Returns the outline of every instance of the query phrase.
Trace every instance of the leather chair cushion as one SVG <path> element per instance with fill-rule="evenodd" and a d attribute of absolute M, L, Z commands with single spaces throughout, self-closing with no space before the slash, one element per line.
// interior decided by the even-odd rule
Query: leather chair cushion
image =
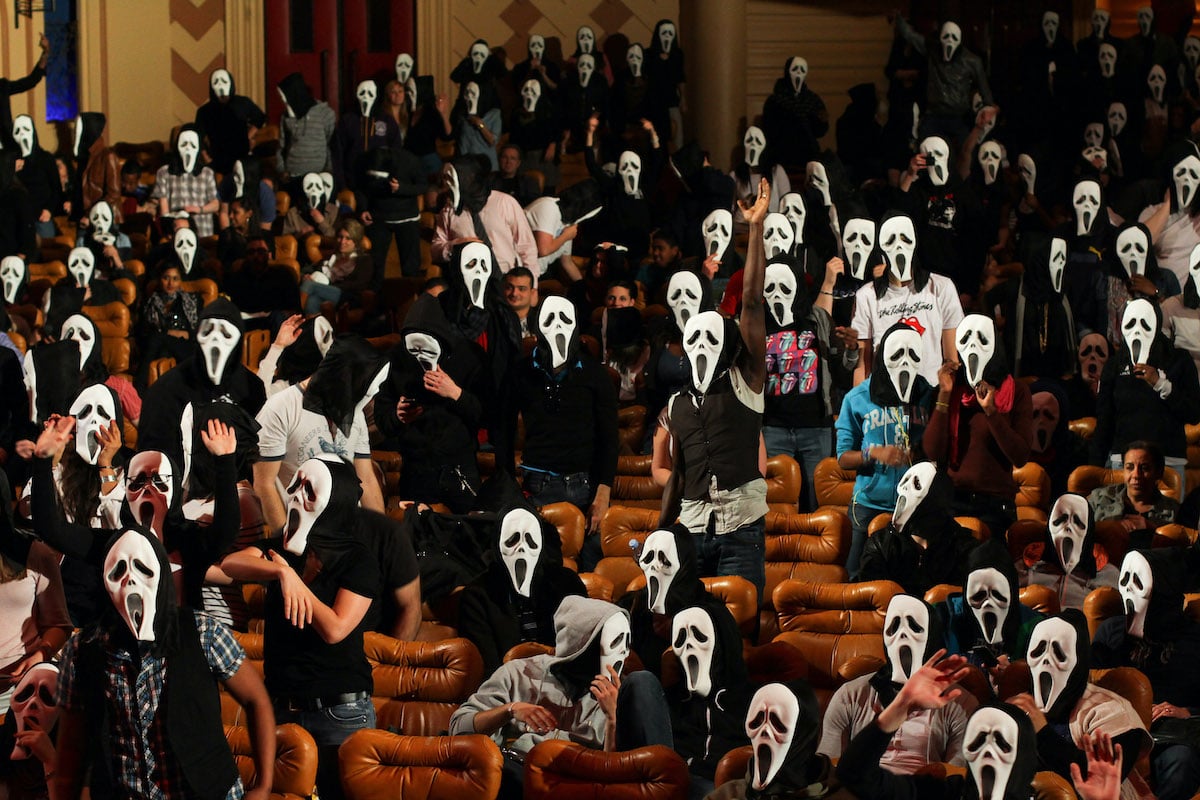
<path fill-rule="evenodd" d="M 481 735 L 445 736 L 402 736 L 379 730 L 360 730 L 347 739 L 339 750 L 339 762 L 342 781 L 348 800 L 393 800 L 400 797 L 418 797 L 430 800 L 490 800 L 499 792 L 503 759 L 498 747 L 489 737 Z"/>
<path fill-rule="evenodd" d="M 538 743 L 529 754 L 525 767 L 524 796 L 528 800 L 572 800 L 603 797 L 607 800 L 675 800 L 686 796 L 689 779 L 686 765 L 679 755 L 666 747 L 654 746 L 621 752 L 603 752 L 562 740 L 550 740 Z"/>
<path fill-rule="evenodd" d="M 467 699 L 479 686 L 483 677 L 482 657 L 470 641 L 460 638 L 434 642 L 419 642 L 401 641 L 379 633 L 369 632 L 364 635 L 364 650 L 371 664 L 375 696 L 396 699 L 459 703 Z"/>
<path fill-rule="evenodd" d="M 274 778 L 271 789 L 271 797 L 277 800 L 297 800 L 310 797 L 314 791 L 318 760 L 317 746 L 311 735 L 299 725 L 289 723 L 278 726 L 276 730 L 277 743 L 276 748 Z M 252 746 L 248 728 L 240 726 L 226 726 L 225 735 L 233 753 L 244 785 L 250 787 L 256 775 Z"/>

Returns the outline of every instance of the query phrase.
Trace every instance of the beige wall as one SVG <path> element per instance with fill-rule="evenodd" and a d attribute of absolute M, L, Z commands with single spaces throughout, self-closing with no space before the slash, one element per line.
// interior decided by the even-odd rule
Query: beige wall
<path fill-rule="evenodd" d="M 39 38 L 42 28 L 40 15 L 34 20 L 24 17 L 20 17 L 20 29 L 14 27 L 12 2 L 0 2 L 0 74 L 12 79 L 22 78 L 29 74 L 40 57 Z M 45 123 L 45 86 L 43 80 L 33 91 L 11 97 L 12 115 L 28 114 L 34 119 L 40 144 L 53 151 L 56 138 L 53 128 Z"/>

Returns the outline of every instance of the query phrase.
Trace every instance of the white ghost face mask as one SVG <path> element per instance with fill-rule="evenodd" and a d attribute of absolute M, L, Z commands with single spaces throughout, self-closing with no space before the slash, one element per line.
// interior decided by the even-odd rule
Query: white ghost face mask
<path fill-rule="evenodd" d="M 1083 138 L 1085 147 L 1092 148 L 1098 148 L 1102 147 L 1104 138 L 1104 124 L 1095 122 L 1085 126 Z"/>
<path fill-rule="evenodd" d="M 985 185 L 991 186 L 995 182 L 1004 159 L 1004 151 L 1002 145 L 994 141 L 987 141 L 980 147 L 977 158 L 981 168 Z"/>
<path fill-rule="evenodd" d="M 461 272 L 470 303 L 477 308 L 484 309 L 487 290 L 493 271 L 493 259 L 491 249 L 481 242 L 470 242 L 463 247 L 460 258 Z"/>
<path fill-rule="evenodd" d="M 610 678 L 609 667 L 620 677 L 631 648 L 631 628 L 629 618 L 623 613 L 617 613 L 609 617 L 602 627 L 599 635 L 600 649 L 600 674 Z"/>
<path fill-rule="evenodd" d="M 946 22 L 941 26 L 939 38 L 942 50 L 943 59 L 947 62 L 951 61 L 961 45 L 962 41 L 962 32 L 960 26 L 953 22 Z"/>
<path fill-rule="evenodd" d="M 1166 75 L 1165 71 L 1161 65 L 1155 64 L 1150 70 L 1147 76 L 1147 83 L 1152 99 L 1157 103 L 1161 104 L 1164 102 L 1166 82 Z"/>
<path fill-rule="evenodd" d="M 1133 364 L 1146 363 L 1154 341 L 1159 331 L 1158 318 L 1153 305 L 1148 299 L 1138 298 L 1127 303 L 1123 316 L 1121 330 Z"/>
<path fill-rule="evenodd" d="M 83 130 L 82 115 L 76 117 L 73 128 L 73 140 L 72 153 L 78 159 L 81 155 Z"/>
<path fill-rule="evenodd" d="M 1138 9 L 1136 16 L 1140 35 L 1147 37 L 1151 35 L 1154 21 L 1154 13 L 1152 7 L 1145 6 Z"/>
<path fill-rule="evenodd" d="M 792 225 L 796 243 L 804 243 L 804 230 L 807 214 L 806 205 L 802 195 L 796 192 L 790 192 L 780 197 L 780 210 Z"/>
<path fill-rule="evenodd" d="M 626 55 L 626 62 L 631 74 L 634 78 L 641 78 L 644 64 L 644 50 L 640 44 L 634 43 L 629 46 Z"/>
<path fill-rule="evenodd" d="M 522 86 L 520 93 L 522 101 L 522 108 L 527 113 L 535 113 L 542 92 L 541 85 L 536 79 L 528 79 Z"/>
<path fill-rule="evenodd" d="M 806 59 L 799 56 L 793 56 L 788 63 L 788 75 L 792 88 L 795 93 L 800 93 L 807 78 L 809 67 Z"/>
<path fill-rule="evenodd" d="M 892 277 L 902 283 L 911 281 L 913 276 L 913 262 L 916 245 L 916 236 L 912 219 L 905 215 L 898 215 L 889 218 L 882 223 L 879 229 L 879 239 L 878 244 L 886 259 Z"/>
<path fill-rule="evenodd" d="M 832 204 L 829 177 L 825 165 L 819 161 L 814 160 L 806 163 L 806 180 L 810 188 L 816 190 L 821 196 L 823 205 L 828 209 Z"/>
<path fill-rule="evenodd" d="M 706 256 L 712 256 L 719 257 L 723 256 L 731 241 L 733 220 L 730 211 L 726 209 L 715 209 L 702 222 L 702 233 Z"/>
<path fill-rule="evenodd" d="M 499 547 L 502 561 L 515 591 L 520 595 L 527 598 L 531 596 L 532 584 L 535 570 L 543 548 L 543 538 L 540 521 L 531 511 L 523 508 L 516 508 L 506 513 L 501 521 Z"/>
<path fill-rule="evenodd" d="M 745 154 L 745 163 L 752 168 L 758 167 L 765 147 L 766 141 L 764 132 L 757 126 L 749 126 L 744 136 L 743 143 Z"/>
<path fill-rule="evenodd" d="M 677 35 L 676 27 L 673 22 L 664 22 L 659 28 L 658 33 L 658 37 L 661 50 L 665 53 L 670 52 Z"/>
<path fill-rule="evenodd" d="M 125 502 L 138 524 L 148 528 L 161 538 L 163 534 L 165 518 L 174 500 L 174 479 L 171 464 L 167 456 L 158 451 L 141 451 L 130 460 L 127 471 Z"/>
<path fill-rule="evenodd" d="M 489 48 L 487 44 L 483 42 L 476 42 L 471 47 L 469 51 L 469 56 L 474 74 L 478 75 L 482 73 L 485 64 L 490 54 Z"/>
<path fill-rule="evenodd" d="M 683 348 L 691 366 L 693 387 L 702 394 L 707 392 L 717 374 L 725 340 L 725 330 L 724 319 L 715 311 L 705 311 L 697 314 L 689 319 L 683 331 Z"/>
<path fill-rule="evenodd" d="M 476 82 L 472 81 L 466 84 L 463 91 L 463 99 L 466 112 L 469 115 L 477 115 L 479 111 L 480 87 Z"/>
<path fill-rule="evenodd" d="M 226 69 L 217 69 L 210 75 L 210 88 L 214 96 L 220 99 L 227 98 L 232 94 L 233 82 L 231 74 Z"/>
<path fill-rule="evenodd" d="M 1111 136 L 1116 137 L 1124 130 L 1128 120 L 1128 113 L 1124 104 L 1120 102 L 1112 102 L 1108 108 L 1106 118 L 1109 130 Z"/>
<path fill-rule="evenodd" d="M 282 89 L 277 86 L 277 91 L 283 103 L 285 110 L 285 112 L 288 117 L 295 118 L 295 111 L 291 106 L 286 95 Z"/>
<path fill-rule="evenodd" d="M 1087 499 L 1081 495 L 1067 494 L 1057 499 L 1051 510 L 1048 524 L 1052 543 L 1065 573 L 1070 574 L 1079 563 L 1082 558 L 1089 516 L 1089 509 Z"/>
<path fill-rule="evenodd" d="M 1037 168 L 1036 163 L 1032 157 L 1027 154 L 1021 154 L 1018 158 L 1018 170 L 1025 184 L 1025 192 L 1029 194 L 1036 194 L 1036 188 Z"/>
<path fill-rule="evenodd" d="M 241 342 L 241 335 L 237 327 L 230 321 L 214 317 L 202 320 L 197 333 L 197 342 L 200 348 L 206 374 L 211 382 L 215 385 L 219 384 L 229 362 L 235 351 Z"/>
<path fill-rule="evenodd" d="M 155 640 L 155 626 L 159 588 L 163 577 L 160 562 L 152 545 L 144 536 L 133 530 L 126 530 L 114 543 L 106 555 L 103 567 L 103 577 L 106 591 L 122 619 L 139 642 L 151 642 Z"/>
<path fill-rule="evenodd" d="M 404 334 L 404 342 L 406 351 L 417 360 L 424 371 L 436 371 L 441 354 L 441 345 L 437 338 L 429 334 L 417 331 Z"/>
<path fill-rule="evenodd" d="M 100 431 L 106 431 L 111 423 L 117 418 L 117 410 L 112 391 L 102 384 L 93 384 L 80 392 L 71 405 L 69 413 L 76 419 L 75 448 L 78 455 L 88 464 L 95 465 L 102 448 L 99 438 Z"/>
<path fill-rule="evenodd" d="M 1100 75 L 1104 78 L 1109 79 L 1115 76 L 1118 53 L 1115 47 L 1108 43 L 1102 43 L 1098 49 L 1097 57 Z"/>
<path fill-rule="evenodd" d="M 964 366 L 968 386 L 976 387 L 984 378 L 984 370 L 995 354 L 997 337 L 994 320 L 979 314 L 968 314 L 957 328 L 957 349 L 960 361 Z"/>
<path fill-rule="evenodd" d="M 199 134 L 193 130 L 187 130 L 179 134 L 176 146 L 184 171 L 190 173 L 194 171 L 200 151 L 200 145 Z"/>
<path fill-rule="evenodd" d="M 1027 660 L 1032 676 L 1034 697 L 1040 709 L 1045 712 L 1052 708 L 1065 688 L 1078 662 L 1077 649 L 1078 632 L 1070 623 L 1059 617 L 1051 617 L 1042 621 L 1033 629 L 1027 651 Z"/>
<path fill-rule="evenodd" d="M 528 52 L 531 57 L 540 61 L 544 58 L 546 46 L 545 37 L 539 34 L 534 34 L 530 36 L 528 43 Z"/>
<path fill-rule="evenodd" d="M 687 689 L 690 693 L 707 698 L 714 688 L 712 682 L 712 670 L 716 639 L 715 630 L 711 617 L 701 608 L 693 607 L 684 610 L 675 615 L 673 622 L 672 649 L 683 667 Z"/>
<path fill-rule="evenodd" d="M 29 115 L 23 114 L 17 116 L 14 120 L 12 134 L 22 158 L 28 158 L 32 152 L 35 139 L 33 121 Z"/>
<path fill-rule="evenodd" d="M 360 113 L 363 117 L 369 117 L 375 104 L 378 93 L 378 88 L 374 80 L 364 80 L 357 85 L 356 90 L 356 99 L 358 100 Z"/>
<path fill-rule="evenodd" d="M 443 189 L 448 195 L 452 209 L 457 213 L 461 210 L 461 194 L 457 172 L 452 164 L 446 164 L 443 168 L 441 175 L 441 184 Z"/>
<path fill-rule="evenodd" d="M 1076 236 L 1084 236 L 1090 234 L 1091 230 L 1099 216 L 1101 208 L 1100 204 L 1101 192 L 1099 184 L 1095 181 L 1089 180 L 1077 183 L 1074 189 L 1072 202 L 1076 219 Z"/>
<path fill-rule="evenodd" d="M 980 707 L 968 720 L 963 741 L 964 756 L 979 793 L 980 800 L 1002 800 L 1006 795 L 1006 790 L 1016 762 L 1019 731 L 1018 723 L 1003 710 L 993 707 Z"/>
<path fill-rule="evenodd" d="M 679 271 L 673 275 L 668 283 L 667 296 L 667 304 L 671 311 L 675 322 L 680 331 L 684 331 L 689 320 L 700 312 L 703 296 L 703 289 L 699 277 L 690 271 Z"/>
<path fill-rule="evenodd" d="M 563 296 L 549 296 L 539 305 L 538 322 L 539 330 L 549 349 L 552 368 L 557 369 L 566 363 L 570 355 L 571 348 L 577 325 L 575 306 Z"/>
<path fill-rule="evenodd" d="M 766 267 L 764 281 L 764 299 L 775 323 L 782 328 L 792 325 L 794 321 L 794 311 L 793 307 L 798 289 L 798 284 L 795 274 L 786 263 L 771 263 Z"/>
<path fill-rule="evenodd" d="M 245 197 L 245 170 L 242 161 L 238 160 L 233 164 L 232 174 L 234 185 L 234 198 L 239 199 Z"/>
<path fill-rule="evenodd" d="M 1147 260 L 1150 247 L 1148 238 L 1145 231 L 1136 226 L 1124 229 L 1117 237 L 1115 247 L 1119 261 L 1129 277 L 1146 274 Z"/>
<path fill-rule="evenodd" d="M 930 624 L 928 607 L 918 598 L 900 593 L 892 598 L 887 609 L 883 634 L 884 645 L 888 660 L 892 666 L 891 681 L 895 684 L 904 684 L 923 663 L 929 639 Z"/>
<path fill-rule="evenodd" d="M 14 688 L 11 698 L 10 710 L 16 722 L 16 732 L 18 736 L 27 731 L 42 731 L 50 734 L 58 718 L 57 690 L 60 668 L 49 662 L 34 665 L 23 675 Z M 10 759 L 16 761 L 28 759 L 31 755 L 31 751 L 16 743 L 10 755 Z"/>
<path fill-rule="evenodd" d="M 195 232 L 189 228 L 180 228 L 176 230 L 173 242 L 175 252 L 179 259 L 185 275 L 190 273 L 194 262 L 197 248 L 197 238 Z"/>
<path fill-rule="evenodd" d="M 1043 13 L 1042 22 L 1042 29 L 1045 42 L 1048 46 L 1054 46 L 1057 37 L 1060 23 L 1059 15 L 1051 10 Z"/>
<path fill-rule="evenodd" d="M 596 38 L 593 29 L 588 26 L 581 26 L 577 31 L 576 38 L 578 50 L 580 54 L 592 54 L 594 51 Z"/>
<path fill-rule="evenodd" d="M 331 172 L 325 171 L 318 173 L 321 179 L 323 190 L 322 201 L 322 205 L 328 204 L 333 196 L 334 183 L 334 178 Z"/>
<path fill-rule="evenodd" d="M 1149 563 L 1143 554 L 1137 551 L 1130 551 L 1122 563 L 1118 583 L 1118 587 L 1125 613 L 1127 630 L 1132 635 L 1140 639 L 1144 636 L 1146 617 L 1153 588 L 1153 574 Z"/>
<path fill-rule="evenodd" d="M 18 293 L 25 281 L 27 270 L 25 263 L 19 256 L 5 256 L 0 262 L 0 286 L 3 292 L 3 300 L 5 304 L 15 304 L 18 299 Z"/>
<path fill-rule="evenodd" d="M 642 548 L 639 565 L 646 579 L 647 587 L 647 604 L 650 611 L 657 614 L 667 614 L 666 600 L 679 569 L 681 560 L 675 536 L 668 530 L 657 530 L 647 536 Z"/>
<path fill-rule="evenodd" d="M 323 205 L 324 191 L 324 184 L 319 173 L 311 172 L 306 174 L 302 180 L 302 190 L 310 209 L 321 209 Z"/>
<path fill-rule="evenodd" d="M 949 146 L 945 140 L 940 137 L 932 136 L 923 140 L 920 145 L 920 152 L 926 157 L 926 172 L 931 183 L 936 186 L 942 186 L 946 184 L 949 178 L 949 159 L 950 153 Z"/>
<path fill-rule="evenodd" d="M 327 318 L 318 315 L 313 322 L 313 337 L 316 342 L 317 346 L 322 358 L 327 354 L 332 345 L 334 337 L 332 325 Z"/>
<path fill-rule="evenodd" d="M 923 358 L 920 334 L 914 329 L 899 329 L 892 332 L 883 343 L 882 355 L 888 376 L 901 402 L 905 404 L 910 402 L 912 390 L 919 375 Z"/>
<path fill-rule="evenodd" d="M 639 155 L 632 151 L 626 150 L 621 153 L 618 162 L 618 174 L 624 193 L 629 196 L 640 197 L 642 192 L 639 187 L 642 164 Z"/>
<path fill-rule="evenodd" d="M 88 210 L 88 222 L 93 231 L 93 236 L 100 234 L 107 234 L 112 232 L 114 218 L 111 206 L 107 201 L 102 200 L 97 202 Z"/>
<path fill-rule="evenodd" d="M 409 53 L 401 53 L 397 55 L 394 63 L 394 67 L 397 81 L 402 84 L 406 84 L 411 76 L 414 68 L 414 59 Z"/>
<path fill-rule="evenodd" d="M 799 703 L 793 692 L 782 684 L 772 683 L 760 688 L 751 699 L 746 717 L 745 730 L 752 749 L 751 785 L 757 792 L 766 789 L 778 774 L 785 761 L 800 721 L 801 711 Z"/>
<path fill-rule="evenodd" d="M 299 555 L 305 552 L 310 534 L 317 520 L 328 506 L 333 490 L 333 477 L 327 464 L 319 459 L 313 458 L 302 463 L 296 472 L 287 490 L 287 520 L 283 531 L 284 549 L 293 554 Z"/>
<path fill-rule="evenodd" d="M 1068 249 L 1066 240 L 1060 237 L 1053 237 L 1050 243 L 1049 272 L 1054 293 L 1061 293 L 1068 255 Z"/>
<path fill-rule="evenodd" d="M 72 340 L 78 343 L 80 354 L 80 363 L 81 369 L 88 361 L 96 345 L 95 327 L 85 315 L 79 314 L 73 314 L 63 322 L 60 334 L 60 338 L 64 340 Z"/>
<path fill-rule="evenodd" d="M 973 570 L 968 574 L 964 591 L 964 597 L 973 614 L 986 643 L 990 645 L 999 645 L 1003 639 L 1003 626 L 1013 602 L 1011 587 L 1006 577 L 997 569 L 992 567 Z"/>
<path fill-rule="evenodd" d="M 897 531 L 903 533 L 905 527 L 918 507 L 928 496 L 936 475 L 936 466 L 931 462 L 921 462 L 911 466 L 904 474 L 897 486 L 897 501 L 892 519 L 893 524 Z"/>
<path fill-rule="evenodd" d="M 791 252 L 795 242 L 795 233 L 789 220 L 781 212 L 770 212 L 763 220 L 763 240 L 765 252 L 768 259 L 787 254 Z"/>
<path fill-rule="evenodd" d="M 1194 72 L 1197 66 L 1200 65 L 1200 38 L 1193 36 L 1189 36 L 1184 40 L 1183 47 L 1183 53 L 1190 71 Z"/>
<path fill-rule="evenodd" d="M 1095 9 L 1091 16 L 1091 25 L 1092 35 L 1097 38 L 1102 38 L 1106 35 L 1110 22 L 1110 17 L 1109 12 L 1103 9 Z"/>
<path fill-rule="evenodd" d="M 1186 157 L 1175 164 L 1172 170 L 1172 176 L 1177 203 L 1180 209 L 1188 208 L 1195 199 L 1200 188 L 1200 158 L 1193 154 Z"/>
<path fill-rule="evenodd" d="M 1189 275 L 1194 285 L 1200 290 L 1200 244 L 1198 244 L 1192 250 L 1189 256 L 1188 265 L 1188 269 Z M 4 270 L 3 263 L 0 261 L 0 279 L 4 278 Z M 8 286 L 7 279 L 5 279 L 5 295 L 7 299 Z"/>
<path fill-rule="evenodd" d="M 582 88 L 587 88 L 596 69 L 595 57 L 591 53 L 586 53 L 578 57 L 576 65 L 579 86 Z"/>
<path fill-rule="evenodd" d="M 89 286 L 95 272 L 95 262 L 94 255 L 91 250 L 85 247 L 76 247 L 71 250 L 68 259 L 68 270 L 77 287 L 82 288 Z"/>

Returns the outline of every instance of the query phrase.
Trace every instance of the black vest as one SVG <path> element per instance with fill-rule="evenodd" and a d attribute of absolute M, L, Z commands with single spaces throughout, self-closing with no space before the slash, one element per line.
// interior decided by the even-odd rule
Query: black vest
<path fill-rule="evenodd" d="M 717 487 L 722 490 L 730 490 L 762 477 L 758 469 L 759 440 L 762 418 L 761 413 L 748 407 L 737 397 L 727 373 L 715 381 L 707 394 L 701 395 L 691 389 L 678 393 L 671 405 L 670 430 L 682 454 L 685 467 L 683 498 L 687 500 L 702 500 L 707 498 L 711 479 L 715 478 Z"/>
<path fill-rule="evenodd" d="M 193 612 L 190 608 L 179 608 L 179 647 L 167 656 L 168 670 L 165 679 L 165 706 L 160 706 L 159 713 L 168 713 L 167 730 L 172 752 L 185 779 L 189 796 L 203 800 L 223 800 L 239 775 L 232 753 L 225 738 L 217 685 L 201 647 Z M 112 729 L 104 690 L 105 654 L 97 641 L 80 646 L 77 673 L 86 688 L 84 694 L 89 725 L 105 731 Z M 93 756 L 103 760 L 102 769 L 93 768 L 94 779 L 110 773 L 111 751 L 109 737 L 97 737 L 101 740 Z M 113 787 L 112 792 L 101 790 L 103 796 L 122 796 L 121 788 Z"/>

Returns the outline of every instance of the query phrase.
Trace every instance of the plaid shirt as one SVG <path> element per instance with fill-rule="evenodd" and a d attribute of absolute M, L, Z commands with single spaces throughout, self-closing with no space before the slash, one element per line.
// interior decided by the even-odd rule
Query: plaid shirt
<path fill-rule="evenodd" d="M 218 198 L 216 181 L 211 169 L 205 166 L 197 176 L 187 173 L 177 175 L 171 174 L 168 166 L 163 166 L 156 172 L 156 182 L 152 195 L 153 199 L 167 198 L 169 211 L 176 212 L 190 205 L 201 207 Z M 192 214 L 190 218 L 198 238 L 214 235 L 214 218 L 212 213 Z M 203 257 L 203 250 L 196 254 L 197 260 Z"/>
<path fill-rule="evenodd" d="M 118 781 L 126 796 L 156 800 L 186 797 L 182 771 L 169 755 L 172 751 L 165 717 L 157 713 L 165 691 L 166 660 L 151 656 L 146 645 L 139 645 L 138 658 L 122 647 L 112 645 L 106 631 L 74 634 L 62 651 L 58 696 L 59 707 L 69 710 L 82 710 L 84 706 L 83 689 L 76 674 L 78 649 L 83 635 L 87 642 L 98 641 L 105 657 L 104 693 L 112 726 L 111 741 L 114 779 Z M 215 678 L 224 682 L 235 674 L 245 658 L 245 652 L 227 629 L 214 619 L 200 612 L 194 612 L 202 650 Z M 229 789 L 225 800 L 239 800 L 245 793 L 240 777 Z"/>

